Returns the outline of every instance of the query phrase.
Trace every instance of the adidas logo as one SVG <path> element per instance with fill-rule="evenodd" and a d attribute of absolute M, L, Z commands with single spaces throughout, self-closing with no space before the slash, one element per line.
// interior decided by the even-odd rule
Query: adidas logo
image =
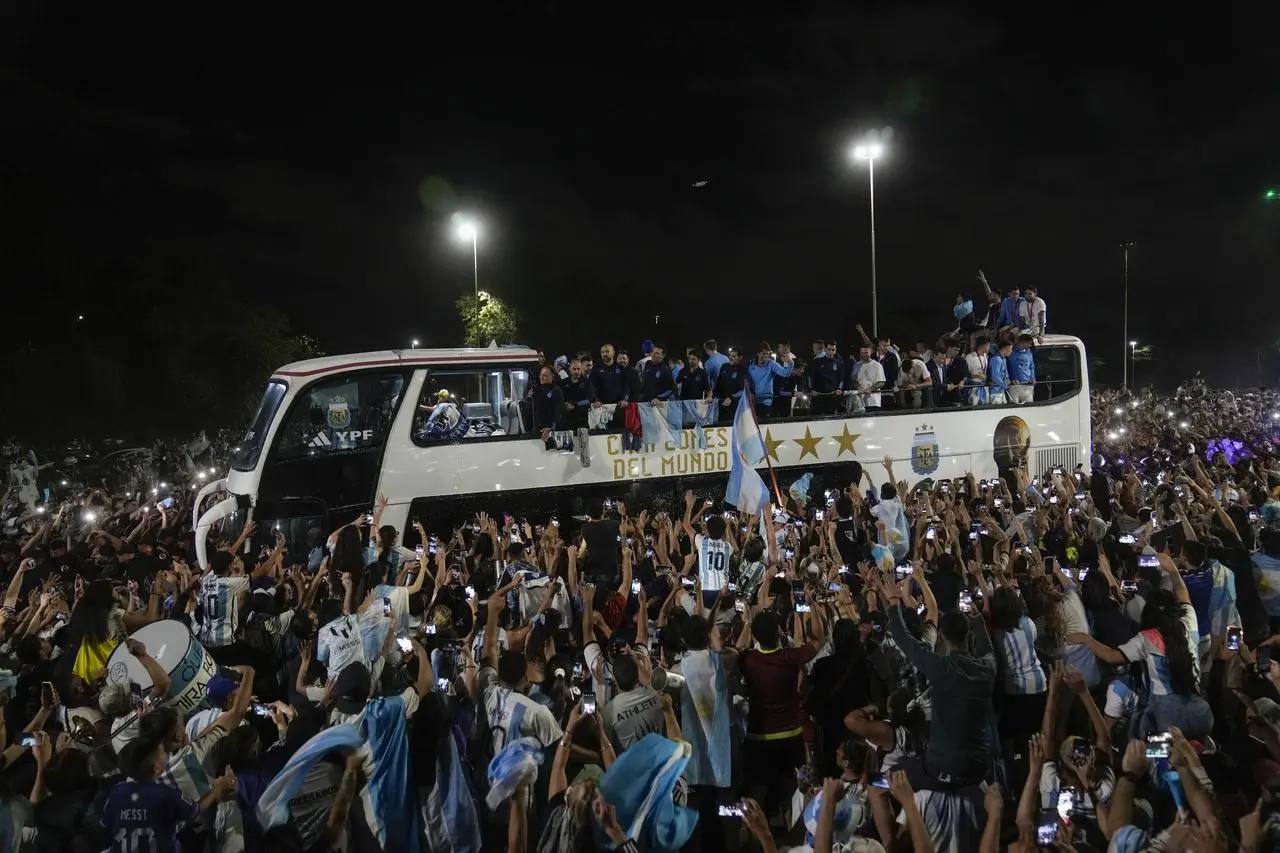
<path fill-rule="evenodd" d="M 322 448 L 332 447 L 331 442 L 326 433 L 321 433 L 319 434 L 309 442 L 309 447 Z"/>

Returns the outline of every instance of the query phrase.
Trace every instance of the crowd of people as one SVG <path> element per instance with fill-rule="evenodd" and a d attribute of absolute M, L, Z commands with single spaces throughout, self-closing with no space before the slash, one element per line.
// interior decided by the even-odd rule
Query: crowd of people
<path fill-rule="evenodd" d="M 1074 471 L 1015 469 L 1007 479 L 901 481 L 891 459 L 856 467 L 852 482 L 818 472 L 754 517 L 713 495 L 687 493 L 672 513 L 610 500 L 575 519 L 508 517 L 500 503 L 454 530 L 417 530 L 418 549 L 403 548 L 401 531 L 382 523 L 385 501 L 296 552 L 274 531 L 247 525 L 224 538 L 204 569 L 195 564 L 190 501 L 209 469 L 186 465 L 155 491 L 64 485 L 9 488 L 0 519 L 0 851 L 392 851 L 783 850 L 1280 850 L 1280 665 L 1271 656 L 1280 635 L 1280 466 L 1275 449 L 1280 395 L 1210 391 L 1194 381 L 1172 397 L 1112 390 L 1095 394 L 1093 464 Z"/>

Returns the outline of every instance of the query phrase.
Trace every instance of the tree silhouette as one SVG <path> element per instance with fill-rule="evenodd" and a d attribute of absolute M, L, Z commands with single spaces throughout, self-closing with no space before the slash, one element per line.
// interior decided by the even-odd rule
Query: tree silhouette
<path fill-rule="evenodd" d="M 501 300 L 482 291 L 479 296 L 469 295 L 459 297 L 455 304 L 464 325 L 465 342 L 471 346 L 484 346 L 494 343 L 501 345 L 512 343 L 517 333 L 519 324 L 519 316 L 516 311 Z"/>

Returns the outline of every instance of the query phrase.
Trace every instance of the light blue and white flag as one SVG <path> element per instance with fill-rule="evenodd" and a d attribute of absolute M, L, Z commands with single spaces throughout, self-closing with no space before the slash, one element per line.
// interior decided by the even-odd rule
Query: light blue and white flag
<path fill-rule="evenodd" d="M 683 400 L 684 421 L 692 423 L 698 448 L 705 450 L 707 446 L 704 428 L 709 424 L 714 422 L 716 400 Z"/>
<path fill-rule="evenodd" d="M 686 689 L 680 693 L 682 706 L 681 722 L 683 738 L 692 746 L 692 754 L 686 769 L 686 781 L 691 785 L 706 785 L 716 787 L 729 787 L 731 783 L 731 747 L 729 690 L 721 653 L 707 649 L 688 652 L 680 663 Z"/>
<path fill-rule="evenodd" d="M 754 467 L 766 459 L 763 444 L 753 413 L 749 405 L 740 405 L 736 414 L 731 435 L 731 470 L 724 500 L 744 513 L 758 513 L 770 502 L 768 487 Z"/>
<path fill-rule="evenodd" d="M 644 402 L 637 405 L 643 433 L 643 442 L 660 448 L 673 440 L 667 421 L 666 404 L 662 403 L 655 404 Z"/>
<path fill-rule="evenodd" d="M 338 725 L 323 730 L 309 740 L 290 758 L 283 768 L 270 782 L 259 799 L 257 808 L 259 821 L 265 830 L 290 821 L 288 802 L 297 795 L 311 768 L 332 751 L 347 748 L 355 749 L 364 745 L 364 739 L 353 725 Z"/>
<path fill-rule="evenodd" d="M 418 822 L 419 810 L 409 768 L 409 743 L 404 701 L 398 694 L 369 701 L 360 723 L 361 730 L 367 740 L 365 769 L 369 780 L 361 793 L 366 823 L 383 850 L 399 853 L 418 853 L 420 837 Z"/>

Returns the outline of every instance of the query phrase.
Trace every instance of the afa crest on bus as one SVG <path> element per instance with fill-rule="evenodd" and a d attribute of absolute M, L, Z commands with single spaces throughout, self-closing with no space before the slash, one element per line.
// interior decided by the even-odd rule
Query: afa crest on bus
<path fill-rule="evenodd" d="M 327 417 L 327 422 L 330 428 L 337 430 L 345 429 L 350 425 L 351 419 L 349 406 L 344 397 L 337 396 L 328 404 Z"/>
<path fill-rule="evenodd" d="M 940 463 L 939 454 L 939 447 L 931 427 L 927 425 L 923 425 L 917 429 L 913 439 L 911 451 L 911 466 L 914 473 L 922 475 L 933 474 L 938 468 Z"/>

